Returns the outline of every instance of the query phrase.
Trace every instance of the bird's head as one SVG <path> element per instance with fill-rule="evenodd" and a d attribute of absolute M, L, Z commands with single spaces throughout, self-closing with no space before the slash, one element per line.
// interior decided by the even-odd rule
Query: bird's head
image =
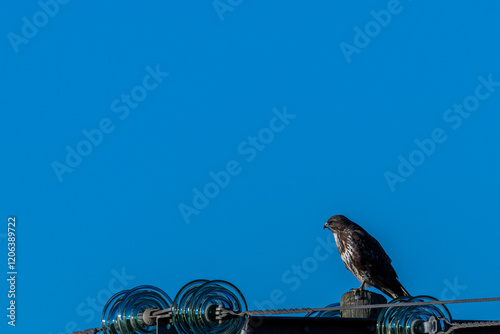
<path fill-rule="evenodd" d="M 328 228 L 330 230 L 335 233 L 343 229 L 350 222 L 348 218 L 342 215 L 335 215 L 328 219 L 328 221 L 324 224 L 324 228 Z"/>

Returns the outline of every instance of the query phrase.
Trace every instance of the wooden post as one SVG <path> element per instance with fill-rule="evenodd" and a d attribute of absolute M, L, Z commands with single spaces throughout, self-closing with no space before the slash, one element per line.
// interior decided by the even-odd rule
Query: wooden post
<path fill-rule="evenodd" d="M 383 295 L 366 290 L 361 292 L 361 295 L 355 296 L 355 291 L 350 291 L 342 295 L 340 305 L 343 306 L 368 305 L 375 304 L 383 304 L 387 303 L 387 299 Z M 381 309 L 361 309 L 341 310 L 341 318 L 374 318 L 378 317 Z"/>

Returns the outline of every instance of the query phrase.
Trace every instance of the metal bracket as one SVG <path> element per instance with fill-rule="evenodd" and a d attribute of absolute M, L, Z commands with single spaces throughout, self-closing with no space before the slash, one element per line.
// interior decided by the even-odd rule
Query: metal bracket
<path fill-rule="evenodd" d="M 437 334 L 440 329 L 441 325 L 440 327 L 439 320 L 434 316 L 432 316 L 426 321 L 420 319 L 418 320 L 414 320 L 411 325 L 411 333 L 414 334 Z"/>
<path fill-rule="evenodd" d="M 435 334 L 439 331 L 440 331 L 439 321 L 438 320 L 435 316 L 431 316 L 428 321 L 424 323 L 424 329 L 426 332 L 427 333 L 431 334 Z"/>
<path fill-rule="evenodd" d="M 236 318 L 239 316 L 231 313 L 230 312 L 230 311 L 219 305 L 215 308 L 215 319 L 219 321 L 220 324 L 224 319 L 231 319 Z M 232 310 L 232 312 L 238 312 L 238 310 Z"/>

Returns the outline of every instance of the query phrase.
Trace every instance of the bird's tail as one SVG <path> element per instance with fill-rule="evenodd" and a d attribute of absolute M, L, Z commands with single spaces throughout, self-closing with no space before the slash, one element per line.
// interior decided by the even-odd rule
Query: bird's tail
<path fill-rule="evenodd" d="M 387 295 L 392 297 L 393 299 L 398 297 L 405 296 L 411 296 L 408 292 L 402 285 L 396 277 L 395 277 L 384 280 L 382 281 L 384 282 L 380 282 L 380 290 Z"/>

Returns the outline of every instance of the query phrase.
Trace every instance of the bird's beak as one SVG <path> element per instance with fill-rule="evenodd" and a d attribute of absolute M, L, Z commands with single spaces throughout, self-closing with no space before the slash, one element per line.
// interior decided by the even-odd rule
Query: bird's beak
<path fill-rule="evenodd" d="M 328 223 L 325 223 L 324 225 L 324 229 L 328 228 Z"/>

